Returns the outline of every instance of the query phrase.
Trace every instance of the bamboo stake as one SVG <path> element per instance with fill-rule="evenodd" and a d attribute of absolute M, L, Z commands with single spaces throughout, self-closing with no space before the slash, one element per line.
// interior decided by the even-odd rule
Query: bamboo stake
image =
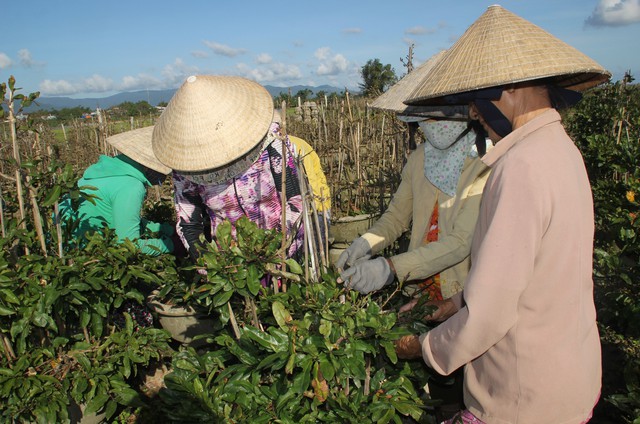
<path fill-rule="evenodd" d="M 364 383 L 363 392 L 364 396 L 368 396 L 370 393 L 371 371 L 371 360 L 370 356 L 367 356 L 366 358 L 365 379 Z"/>
<path fill-rule="evenodd" d="M 227 302 L 230 318 L 230 320 L 235 337 L 239 340 L 241 336 L 240 333 L 236 318 L 234 313 L 230 302 Z"/>
<path fill-rule="evenodd" d="M 252 316 L 252 325 L 258 329 L 262 329 L 262 325 L 261 324 L 257 314 L 257 308 L 255 304 L 255 303 L 251 297 L 246 296 L 245 298 L 246 300 Z"/>
<path fill-rule="evenodd" d="M 10 341 L 5 334 L 2 334 L 2 339 L 4 350 L 9 360 L 9 362 L 11 362 L 17 358 L 11 345 Z"/>
<path fill-rule="evenodd" d="M 64 124 L 65 123 L 61 123 L 61 127 L 65 144 L 68 144 L 68 141 L 66 131 Z"/>
<path fill-rule="evenodd" d="M 64 254 L 63 248 L 62 233 L 60 218 L 59 204 L 57 201 L 54 203 L 55 225 L 57 237 L 57 244 L 58 254 L 59 258 L 63 258 Z"/>
<path fill-rule="evenodd" d="M 287 198 L 286 195 L 286 174 L 288 162 L 287 153 L 287 146 L 284 140 L 281 140 L 282 146 L 282 170 L 281 193 L 281 221 L 282 241 L 281 245 L 282 265 L 283 270 L 287 268 L 285 262 L 287 254 L 287 236 L 286 213 Z M 286 284 L 285 280 L 282 280 L 282 292 L 286 292 Z"/>
<path fill-rule="evenodd" d="M 47 256 L 47 252 L 45 239 L 43 230 L 42 223 L 41 215 L 39 209 L 35 190 L 31 184 L 31 179 L 30 175 L 26 175 L 26 181 L 29 193 L 30 200 L 32 205 L 32 209 L 34 224 L 38 238 L 39 239 L 42 252 L 45 257 Z"/>
<path fill-rule="evenodd" d="M 303 193 L 302 212 L 303 216 L 304 228 L 304 239 L 303 243 L 304 253 L 304 263 L 305 281 L 309 281 L 309 251 L 308 238 L 309 234 L 308 232 L 307 203 L 305 199 L 306 197 L 304 194 L 305 192 L 301 190 Z M 301 186 L 302 188 L 302 172 L 303 171 L 299 170 L 299 177 Z"/>
<path fill-rule="evenodd" d="M 24 202 L 24 192 L 22 182 L 21 160 L 17 140 L 16 121 L 14 109 L 14 91 L 9 89 L 9 98 L 8 102 L 9 116 L 9 124 L 12 141 L 13 152 L 13 156 L 16 162 L 15 178 L 21 223 L 20 221 L 20 227 L 26 230 L 26 218 Z M 28 246 L 25 246 L 25 253 L 29 255 L 29 250 Z"/>
<path fill-rule="evenodd" d="M 26 229 L 25 214 L 23 195 L 21 168 L 21 161 L 17 142 L 16 121 L 14 111 L 13 91 L 10 89 L 8 106 L 9 110 L 9 124 L 12 141 L 13 152 L 13 156 L 16 162 L 16 169 L 15 174 L 19 207 L 20 216 L 22 223 L 21 225 Z"/>
<path fill-rule="evenodd" d="M 4 207 L 3 209 L 4 199 L 2 193 L 2 188 L 0 184 L 0 224 L 1 234 L 4 239 L 6 236 L 6 231 L 4 217 Z"/>

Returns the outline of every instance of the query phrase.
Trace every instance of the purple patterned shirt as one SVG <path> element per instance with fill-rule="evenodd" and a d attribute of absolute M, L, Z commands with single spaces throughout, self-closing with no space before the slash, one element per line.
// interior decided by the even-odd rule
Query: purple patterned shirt
<path fill-rule="evenodd" d="M 197 183 L 187 175 L 174 171 L 173 176 L 177 217 L 177 233 L 193 257 L 198 257 L 197 249 L 198 239 L 204 231 L 203 213 L 206 211 L 211 222 L 211 236 L 213 237 L 219 224 L 227 219 L 233 223 L 243 216 L 247 216 L 262 229 L 281 229 L 282 211 L 281 203 L 282 165 L 282 140 L 273 135 L 279 132 L 279 127 L 273 125 L 258 157 L 248 169 L 236 176 L 217 183 Z M 301 224 L 302 198 L 299 187 L 298 174 L 294 158 L 294 150 L 287 137 L 283 137 L 287 150 L 286 183 L 286 214 L 287 236 L 297 234 L 288 250 L 288 257 L 294 256 L 303 244 L 303 228 Z"/>

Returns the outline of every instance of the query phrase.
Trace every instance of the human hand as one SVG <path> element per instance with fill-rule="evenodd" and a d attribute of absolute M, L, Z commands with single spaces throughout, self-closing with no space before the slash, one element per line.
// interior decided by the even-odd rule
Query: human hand
<path fill-rule="evenodd" d="M 386 258 L 379 257 L 375 259 L 360 261 L 340 274 L 339 280 L 344 283 L 346 287 L 360 292 L 364 294 L 380 289 L 386 285 L 390 284 L 394 278 L 394 274 Z"/>
<path fill-rule="evenodd" d="M 424 316 L 424 320 L 431 321 L 442 322 L 457 312 L 457 308 L 454 302 L 450 299 L 445 299 L 443 300 L 433 300 L 425 302 L 423 306 L 435 306 L 437 309 L 429 315 Z M 412 310 L 418 303 L 418 299 L 415 299 L 402 306 L 399 310 L 400 314 L 406 313 Z"/>
<path fill-rule="evenodd" d="M 175 225 L 165 222 L 159 224 L 159 231 L 163 236 L 170 237 L 175 233 Z"/>
<path fill-rule="evenodd" d="M 358 259 L 360 259 L 371 254 L 371 248 L 367 240 L 362 237 L 358 237 L 358 238 L 354 240 L 348 248 L 341 254 L 336 262 L 336 267 L 340 272 L 354 265 Z"/>
<path fill-rule="evenodd" d="M 422 347 L 420 343 L 419 339 L 417 335 L 406 335 L 395 341 L 395 348 L 397 356 L 402 359 L 414 359 L 422 357 Z"/>

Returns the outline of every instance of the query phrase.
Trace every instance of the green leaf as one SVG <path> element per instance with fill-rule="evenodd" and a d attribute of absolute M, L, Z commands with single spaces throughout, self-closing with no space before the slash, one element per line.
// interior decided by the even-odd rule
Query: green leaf
<path fill-rule="evenodd" d="M 247 276 L 247 286 L 251 294 L 255 296 L 259 293 L 262 286 L 260 279 L 261 275 L 257 270 L 254 265 L 251 265 Z"/>
<path fill-rule="evenodd" d="M 61 195 L 62 187 L 58 185 L 55 185 L 48 193 L 42 204 L 42 206 L 47 207 L 52 205 L 56 202 L 57 202 Z"/>
<path fill-rule="evenodd" d="M 94 290 L 101 290 L 108 285 L 104 279 L 96 277 L 90 276 L 86 276 L 86 280 L 91 286 Z"/>
<path fill-rule="evenodd" d="M 325 354 L 321 354 L 319 358 L 319 368 L 321 372 L 325 379 L 329 381 L 333 379 L 335 375 L 335 369 L 329 359 Z"/>
<path fill-rule="evenodd" d="M 8 316 L 13 315 L 17 312 L 16 311 L 0 305 L 0 316 Z"/>
<path fill-rule="evenodd" d="M 293 258 L 290 258 L 285 260 L 286 265 L 287 263 L 288 269 L 292 274 L 302 275 L 303 271 L 302 268 L 299 263 L 294 260 Z"/>
<path fill-rule="evenodd" d="M 92 399 L 88 402 L 84 412 L 85 416 L 86 415 L 99 411 L 105 404 L 109 400 L 109 396 L 106 394 L 99 394 Z"/>
<path fill-rule="evenodd" d="M 273 352 L 285 350 L 288 346 L 288 344 L 280 344 L 274 337 L 267 333 L 256 328 L 251 326 L 248 326 L 244 328 L 243 337 L 246 336 L 252 340 L 255 341 L 265 348 Z"/>
<path fill-rule="evenodd" d="M 383 347 L 390 361 L 394 364 L 396 364 L 398 359 L 397 354 L 395 349 L 395 345 L 391 341 L 387 340 L 383 340 L 379 342 Z"/>
<path fill-rule="evenodd" d="M 272 304 L 272 312 L 277 323 L 279 327 L 285 331 L 289 331 L 289 327 L 288 323 L 292 321 L 292 317 L 290 313 L 286 308 L 283 303 L 275 300 Z"/>
<path fill-rule="evenodd" d="M 323 336 L 328 337 L 330 336 L 332 328 L 332 322 L 324 319 L 321 319 L 320 322 L 319 331 Z"/>
<path fill-rule="evenodd" d="M 219 307 L 227 303 L 234 293 L 233 289 L 228 291 L 224 291 L 215 295 L 213 299 L 213 303 L 214 307 Z"/>
<path fill-rule="evenodd" d="M 299 365 L 302 367 L 302 371 L 296 374 L 293 381 L 292 386 L 292 390 L 296 393 L 301 394 L 309 388 L 311 380 L 311 370 L 313 363 L 310 357 L 304 357 Z"/>
<path fill-rule="evenodd" d="M 19 304 L 21 302 L 20 301 L 13 291 L 7 288 L 0 290 L 0 292 L 5 301 L 11 303 L 15 304 Z"/>
<path fill-rule="evenodd" d="M 139 398 L 139 394 L 134 389 L 126 387 L 120 387 L 116 392 L 116 398 L 118 402 L 125 405 L 129 405 Z"/>

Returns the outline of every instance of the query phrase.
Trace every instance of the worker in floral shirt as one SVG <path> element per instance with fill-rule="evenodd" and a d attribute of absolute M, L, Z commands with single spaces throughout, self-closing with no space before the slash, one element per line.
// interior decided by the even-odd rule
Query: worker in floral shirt
<path fill-rule="evenodd" d="M 277 124 L 272 125 L 273 101 L 268 91 L 255 82 L 239 77 L 199 75 L 189 77 L 176 93 L 159 119 L 153 132 L 153 149 L 158 159 L 174 170 L 175 204 L 177 216 L 177 232 L 193 259 L 199 256 L 200 236 L 204 234 L 208 221 L 211 230 L 205 237 L 213 237 L 219 224 L 228 219 L 233 223 L 244 215 L 264 229 L 281 229 L 283 212 L 285 214 L 287 235 L 296 235 L 288 249 L 288 257 L 294 257 L 303 244 L 303 229 L 300 223 L 302 200 L 292 146 L 286 135 L 281 135 Z M 285 205 L 282 204 L 282 185 L 285 178 Z"/>

